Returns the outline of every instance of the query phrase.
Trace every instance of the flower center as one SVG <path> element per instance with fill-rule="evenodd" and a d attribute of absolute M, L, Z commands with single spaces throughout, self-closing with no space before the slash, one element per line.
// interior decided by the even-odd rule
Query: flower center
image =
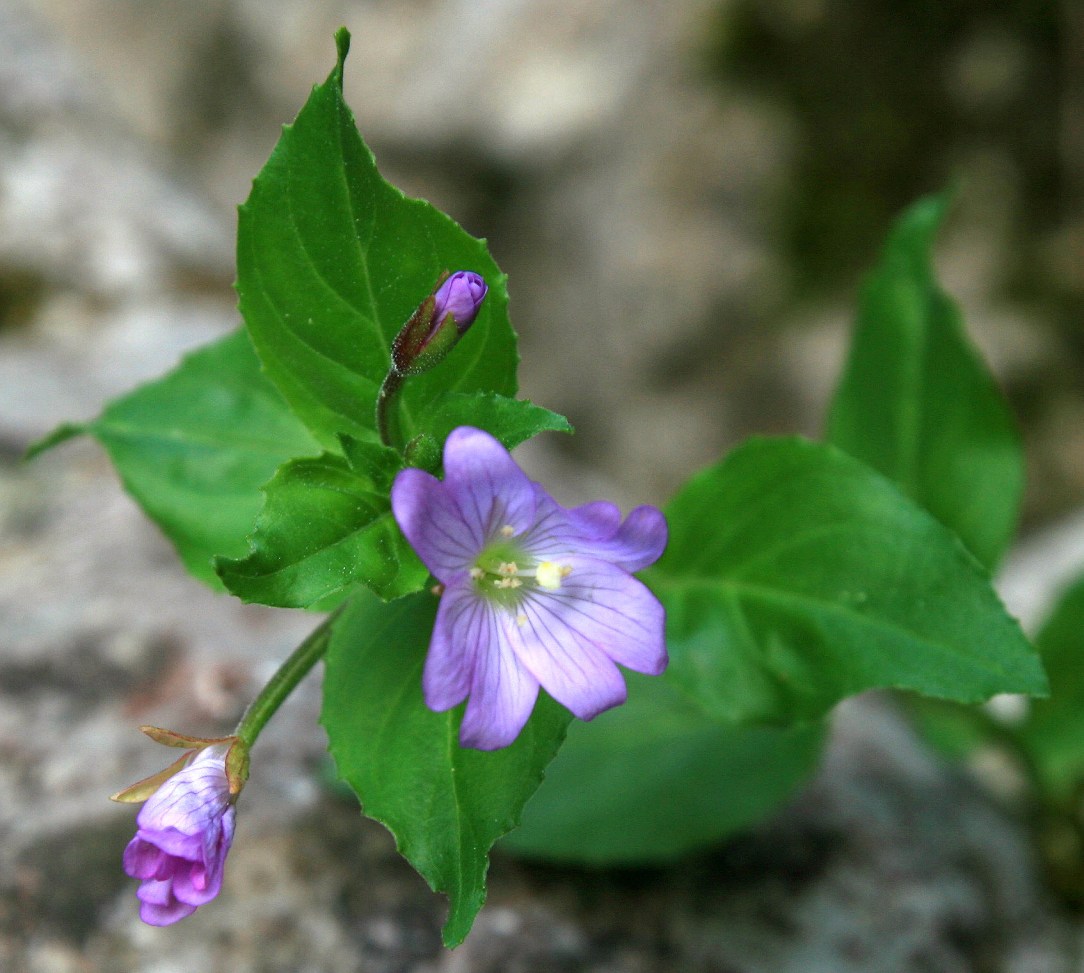
<path fill-rule="evenodd" d="M 499 537 L 481 552 L 469 572 L 479 593 L 510 608 L 517 607 L 525 591 L 535 588 L 557 591 L 572 571 L 571 565 L 550 561 L 537 561 L 514 542 L 514 530 L 509 524 L 500 528 Z"/>

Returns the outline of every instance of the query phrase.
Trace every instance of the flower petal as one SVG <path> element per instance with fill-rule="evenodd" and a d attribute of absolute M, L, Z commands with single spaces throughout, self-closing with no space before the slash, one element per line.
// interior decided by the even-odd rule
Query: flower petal
<path fill-rule="evenodd" d="M 537 679 L 522 665 L 503 635 L 505 612 L 489 611 L 487 617 L 490 623 L 477 645 L 469 699 L 460 730 L 461 746 L 484 750 L 494 750 L 510 745 L 518 735 L 529 718 L 537 697 L 539 686 Z"/>
<path fill-rule="evenodd" d="M 166 926 L 177 922 L 191 915 L 196 911 L 196 907 L 181 902 L 173 898 L 169 903 L 161 905 L 145 901 L 141 902 L 140 917 L 147 924 L 157 926 Z"/>
<path fill-rule="evenodd" d="M 577 550 L 582 555 L 607 561 L 629 573 L 638 571 L 652 564 L 660 558 L 666 546 L 668 538 L 668 528 L 664 515 L 656 507 L 644 505 L 633 509 L 614 535 L 605 539 L 589 539 L 579 545 Z"/>
<path fill-rule="evenodd" d="M 503 526 L 509 525 L 518 536 L 534 524 L 535 510 L 534 486 L 509 453 L 494 437 L 481 430 L 465 426 L 456 428 L 448 437 L 444 449 L 444 485 L 455 499 L 464 520 L 473 533 L 487 539 L 496 535 Z"/>
<path fill-rule="evenodd" d="M 422 684 L 426 705 L 436 712 L 443 712 L 461 703 L 468 693 L 479 645 L 488 638 L 493 625 L 492 610 L 474 591 L 472 582 L 468 575 L 461 574 L 447 586 L 441 598 L 423 671 Z"/>
<path fill-rule="evenodd" d="M 577 557 L 567 559 L 562 566 L 572 568 L 556 591 L 534 590 L 519 609 L 527 622 L 509 627 L 509 637 L 521 660 L 550 694 L 582 719 L 588 719 L 626 699 L 625 683 L 614 662 L 647 674 L 659 674 L 667 663 L 664 633 L 664 609 L 647 588 L 625 572 L 603 561 Z"/>
<path fill-rule="evenodd" d="M 139 827 L 136 837 L 148 844 L 158 848 L 168 857 L 189 860 L 197 860 L 202 856 L 203 839 L 201 833 L 189 834 L 181 832 L 174 828 L 154 829 Z"/>
<path fill-rule="evenodd" d="M 579 637 L 600 649 L 615 662 L 632 670 L 650 675 L 659 675 L 665 670 L 668 660 L 665 638 L 665 610 L 653 593 L 640 581 L 608 562 L 586 557 L 571 557 L 563 563 L 571 569 L 556 592 L 548 592 L 542 597 L 550 602 L 561 621 L 576 632 Z"/>
<path fill-rule="evenodd" d="M 620 508 L 611 502 L 602 500 L 590 502 L 566 511 L 571 523 L 580 534 L 586 537 L 610 538 L 618 531 L 621 521 Z"/>
<path fill-rule="evenodd" d="M 153 844 L 146 841 L 137 834 L 128 844 L 123 853 L 123 869 L 130 877 L 147 880 L 162 877 L 159 873 L 168 861 L 168 856 L 163 851 Z"/>
<path fill-rule="evenodd" d="M 407 539 L 425 565 L 438 579 L 447 584 L 456 575 L 468 567 L 484 545 L 485 537 L 480 527 L 465 521 L 449 489 L 434 477 L 419 469 L 405 469 L 396 476 L 391 492 L 392 509 L 396 520 Z"/>
<path fill-rule="evenodd" d="M 557 560 L 575 554 L 605 560 L 630 573 L 640 570 L 658 560 L 666 546 L 669 532 L 664 516 L 657 508 L 647 505 L 635 508 L 622 524 L 618 507 L 606 501 L 597 501 L 569 510 L 560 506 L 536 484 L 536 524 L 522 539 L 527 550 L 539 560 Z"/>
<path fill-rule="evenodd" d="M 142 902 L 153 905 L 166 906 L 175 901 L 172 890 L 172 876 L 164 879 L 144 881 L 136 892 L 137 898 Z"/>
<path fill-rule="evenodd" d="M 180 836 L 201 836 L 208 827 L 219 818 L 230 799 L 228 784 L 223 767 L 228 745 L 222 744 L 204 748 L 196 756 L 191 763 L 166 781 L 144 805 L 137 818 L 141 836 L 169 853 L 190 857 Z M 181 847 L 174 850 L 174 835 Z"/>

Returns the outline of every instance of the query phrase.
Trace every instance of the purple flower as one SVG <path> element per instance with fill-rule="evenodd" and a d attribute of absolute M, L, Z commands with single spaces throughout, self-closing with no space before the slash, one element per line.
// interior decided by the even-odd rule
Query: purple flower
<path fill-rule="evenodd" d="M 647 674 L 660 674 L 667 664 L 663 605 L 631 574 L 657 561 L 666 545 L 667 527 L 662 513 L 651 506 L 636 507 L 622 523 L 620 509 L 604 500 L 565 510 L 525 475 L 501 444 L 482 430 L 462 426 L 451 433 L 444 447 L 444 482 L 420 470 L 408 468 L 397 475 L 391 494 L 393 511 L 402 531 L 443 589 L 423 674 L 424 701 L 434 712 L 446 711 L 469 697 L 460 732 L 461 745 L 490 751 L 511 744 L 528 720 L 540 687 L 585 721 L 626 700 L 626 685 L 617 664 Z"/>
<path fill-rule="evenodd" d="M 482 277 L 476 273 L 468 271 L 458 271 L 447 278 L 439 287 L 434 295 L 435 305 L 433 315 L 433 324 L 435 329 L 448 312 L 452 314 L 458 331 L 462 336 L 474 321 L 489 288 Z"/>
<path fill-rule="evenodd" d="M 144 804 L 137 818 L 138 831 L 124 852 L 123 863 L 126 874 L 143 881 L 136 895 L 141 901 L 140 915 L 144 922 L 158 926 L 168 925 L 188 916 L 215 897 L 220 891 L 225 860 L 233 839 L 235 814 L 225 763 L 231 744 L 223 743 L 201 748 L 188 763 L 162 783 Z"/>

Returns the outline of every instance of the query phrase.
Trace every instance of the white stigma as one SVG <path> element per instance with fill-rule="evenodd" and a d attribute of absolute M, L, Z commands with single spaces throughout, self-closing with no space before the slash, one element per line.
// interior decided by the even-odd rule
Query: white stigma
<path fill-rule="evenodd" d="M 541 587 L 550 590 L 556 590 L 560 588 L 562 580 L 571 574 L 573 568 L 569 565 L 560 565 L 550 561 L 542 561 L 536 569 L 536 580 Z"/>

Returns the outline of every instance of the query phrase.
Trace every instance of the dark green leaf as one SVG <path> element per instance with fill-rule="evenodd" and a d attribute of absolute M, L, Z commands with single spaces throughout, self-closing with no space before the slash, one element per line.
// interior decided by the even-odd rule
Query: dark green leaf
<path fill-rule="evenodd" d="M 1045 693 L 1046 682 L 1038 656 L 1001 605 L 981 567 L 946 528 L 906 498 L 891 482 L 835 448 L 796 439 L 754 440 L 733 452 L 723 463 L 693 478 L 667 508 L 672 537 L 666 553 L 649 580 L 666 605 L 672 679 L 717 717 L 734 721 L 788 721 L 819 717 L 842 698 L 875 687 L 895 687 L 962 702 L 978 702 L 1000 692 Z"/>
<path fill-rule="evenodd" d="M 243 600 L 277 606 L 328 609 L 360 583 L 388 600 L 421 589 L 429 574 L 405 540 L 391 514 L 387 488 L 393 474 L 386 461 L 396 453 L 376 444 L 348 442 L 347 447 L 356 466 L 338 454 L 324 454 L 318 458 L 293 460 L 281 467 L 265 488 L 266 502 L 250 539 L 251 551 L 244 559 L 218 558 L 215 567 L 227 588 Z"/>
<path fill-rule="evenodd" d="M 912 207 L 893 229 L 880 264 L 864 287 L 850 356 L 830 413 L 828 432 L 829 440 L 897 482 L 905 492 L 955 532 L 982 563 L 992 569 L 1006 549 L 1014 533 L 1024 478 L 1022 453 L 1015 425 L 991 375 L 966 337 L 957 306 L 937 285 L 931 265 L 931 247 L 946 205 L 945 197 L 930 197 Z"/>
<path fill-rule="evenodd" d="M 200 580 L 221 588 L 212 566 L 213 555 L 242 555 L 262 501 L 260 489 L 278 466 L 292 456 L 318 451 L 318 445 L 289 411 L 278 393 L 262 374 L 247 337 L 239 332 L 187 356 L 176 370 L 112 402 L 98 419 L 80 428 L 95 436 L 109 452 L 126 488 L 175 545 L 188 570 Z M 43 442 L 41 449 L 56 443 L 77 430 L 68 425 Z"/>
<path fill-rule="evenodd" d="M 427 415 L 418 417 L 419 425 L 441 443 L 454 428 L 467 425 L 486 430 L 510 449 L 543 432 L 552 431 L 571 433 L 573 429 L 566 418 L 525 400 L 516 400 L 492 393 L 459 393 L 453 392 L 436 399 Z"/>
<path fill-rule="evenodd" d="M 1057 802 L 1066 803 L 1084 782 L 1084 579 L 1080 579 L 1067 590 L 1035 640 L 1050 677 L 1051 693 L 1049 700 L 1032 701 L 1029 719 L 1020 727 L 1020 737 L 1032 760 L 1033 765 L 1048 796 Z"/>
<path fill-rule="evenodd" d="M 366 815 L 386 825 L 395 837 L 398 849 L 434 889 L 450 896 L 450 913 L 444 929 L 444 942 L 451 947 L 463 940 L 484 900 L 488 853 L 494 842 L 516 825 L 524 804 L 540 783 L 543 770 L 557 752 L 570 716 L 543 693 L 525 729 L 510 747 L 490 753 L 460 749 L 457 740 L 462 708 L 440 715 L 425 708 L 421 692 L 422 669 L 438 601 L 426 592 L 385 604 L 362 592 L 337 621 L 327 655 L 322 720 L 339 773 L 358 795 Z"/>
<path fill-rule="evenodd" d="M 787 728 L 726 726 L 714 720 L 669 687 L 666 680 L 629 674 L 630 701 L 586 724 L 574 721 L 560 753 L 547 770 L 545 783 L 525 808 L 522 827 L 503 840 L 502 846 L 527 856 L 592 864 L 643 863 L 668 860 L 721 839 L 752 823 L 783 801 L 809 774 L 820 752 L 824 729 L 818 724 Z"/>
<path fill-rule="evenodd" d="M 486 278 L 490 290 L 476 321 L 448 359 L 428 373 L 408 379 L 402 394 L 402 429 L 406 440 L 424 429 L 422 418 L 445 391 L 491 391 L 514 396 L 517 358 L 514 334 L 508 321 L 506 280 L 484 245 L 426 202 L 409 199 L 379 176 L 373 156 L 360 137 L 340 90 L 348 33 L 339 32 L 339 62 L 325 83 L 316 87 L 294 123 L 287 126 L 240 212 L 238 242 L 238 289 L 241 311 L 266 371 L 301 419 L 328 448 L 337 448 L 336 433 L 373 440 L 376 393 L 389 366 L 391 341 L 420 302 L 433 290 L 441 271 L 472 270 Z"/>

